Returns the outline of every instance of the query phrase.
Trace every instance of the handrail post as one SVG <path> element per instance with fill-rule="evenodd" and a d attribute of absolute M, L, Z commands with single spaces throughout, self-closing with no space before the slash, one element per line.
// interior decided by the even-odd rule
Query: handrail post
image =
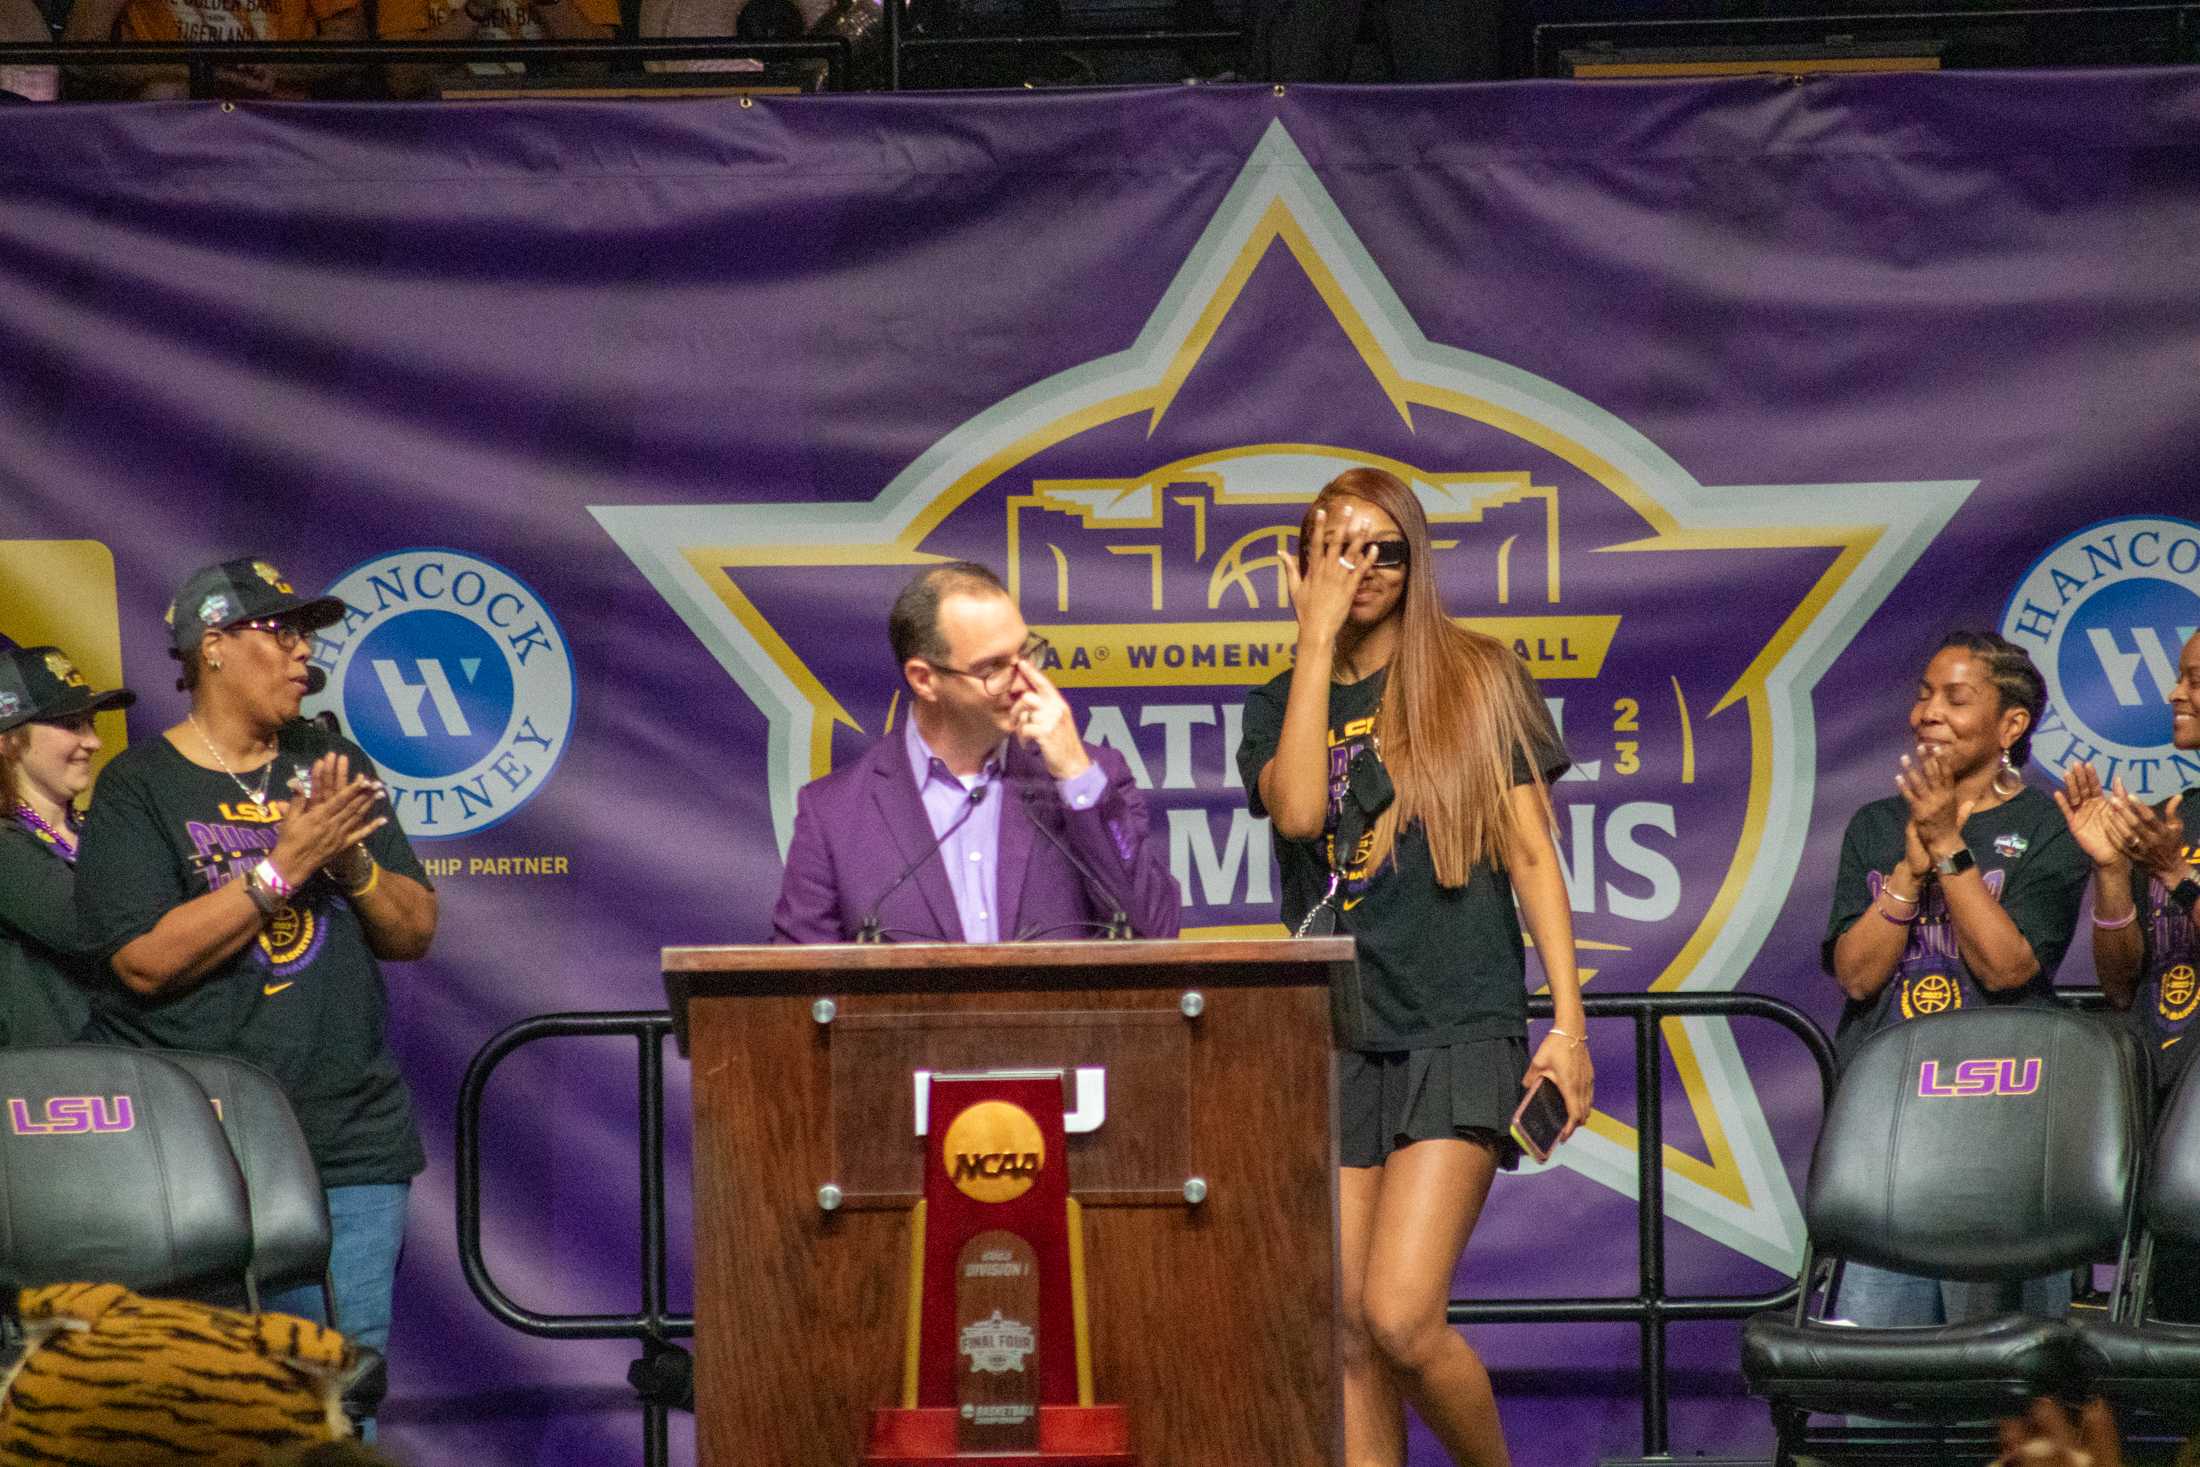
<path fill-rule="evenodd" d="M 1634 1014 L 1637 1082 L 1638 1200 L 1638 1264 L 1643 1316 L 1640 1325 L 1644 1455 L 1660 1458 L 1669 1454 L 1665 1363 L 1666 1323 L 1664 1315 L 1665 1285 L 1661 1022 L 1646 1005 Z"/>

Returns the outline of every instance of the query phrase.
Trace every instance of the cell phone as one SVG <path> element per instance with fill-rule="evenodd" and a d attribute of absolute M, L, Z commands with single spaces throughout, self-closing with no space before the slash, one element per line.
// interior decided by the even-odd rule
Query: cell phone
<path fill-rule="evenodd" d="M 1568 1122 L 1567 1106 L 1557 1085 L 1546 1076 L 1524 1098 L 1511 1119 L 1510 1135 L 1528 1156 L 1538 1163 L 1546 1162 Z"/>

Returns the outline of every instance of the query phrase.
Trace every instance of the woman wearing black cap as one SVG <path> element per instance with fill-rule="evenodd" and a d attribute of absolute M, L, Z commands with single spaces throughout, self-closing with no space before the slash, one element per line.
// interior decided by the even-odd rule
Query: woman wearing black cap
<path fill-rule="evenodd" d="M 77 801 L 92 784 L 92 757 L 103 746 L 93 724 L 96 713 L 128 707 L 135 695 L 125 689 L 96 693 L 58 647 L 0 648 L 0 815 L 0 919 L 0 1043 L 17 1046 L 64 1043 L 79 1039 L 88 1025 L 96 958 L 78 923 L 73 892 L 78 843 Z"/>
<path fill-rule="evenodd" d="M 359 1342 L 383 1349 L 410 1178 L 425 1164 L 409 1096 L 385 1037 L 386 994 L 377 960 L 422 957 L 436 929 L 436 899 L 361 750 L 298 716 L 308 689 L 312 633 L 346 614 L 341 601 L 301 599 L 270 563 L 246 558 L 205 568 L 189 578 L 170 610 L 171 646 L 192 704 L 182 721 L 112 760 L 85 831 L 78 896 L 85 927 L 120 981 L 103 986 L 96 1000 L 100 1030 L 130 1043 L 233 1054 L 271 1071 L 283 1084 L 313 1152 L 330 1201 L 336 1327 Z M 317 1289 L 263 1299 L 265 1307 L 321 1319 Z"/>

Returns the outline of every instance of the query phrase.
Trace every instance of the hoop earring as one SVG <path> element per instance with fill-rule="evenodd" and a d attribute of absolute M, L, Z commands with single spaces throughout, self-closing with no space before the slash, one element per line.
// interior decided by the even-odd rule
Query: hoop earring
<path fill-rule="evenodd" d="M 1993 777 L 1992 786 L 1995 792 L 2004 799 L 2012 798 L 2025 789 L 2025 783 L 2022 775 L 2011 762 L 2009 752 L 2006 748 L 2002 750 L 2000 764 Z M 2014 788 L 2005 790 L 2002 784 L 2004 774 L 2008 776 L 2014 781 Z"/>

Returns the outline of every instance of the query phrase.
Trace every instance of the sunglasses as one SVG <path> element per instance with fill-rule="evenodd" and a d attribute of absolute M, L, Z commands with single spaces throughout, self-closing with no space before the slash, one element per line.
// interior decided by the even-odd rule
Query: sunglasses
<path fill-rule="evenodd" d="M 1370 553 L 1367 564 L 1376 568 L 1404 568 L 1409 562 L 1409 544 L 1403 537 L 1369 542 L 1367 548 Z M 1303 544 L 1299 551 L 1299 564 L 1302 575 L 1306 571 L 1307 557 L 1307 548 Z"/>

